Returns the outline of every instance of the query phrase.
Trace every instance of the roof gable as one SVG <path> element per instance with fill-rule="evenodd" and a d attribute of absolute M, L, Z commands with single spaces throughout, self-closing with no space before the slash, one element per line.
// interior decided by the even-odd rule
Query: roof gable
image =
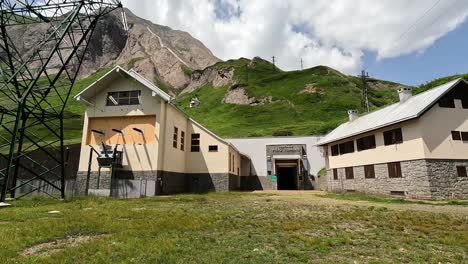
<path fill-rule="evenodd" d="M 119 66 L 115 66 L 114 68 L 105 74 L 100 78 L 84 89 L 76 95 L 74 96 L 74 100 L 87 102 L 86 100 L 93 97 L 96 93 L 97 90 L 103 89 L 107 86 L 105 84 L 110 81 L 117 79 L 115 78 L 129 77 L 140 83 L 142 85 L 152 91 L 152 96 L 157 96 L 168 102 L 172 99 L 171 96 L 166 93 L 154 84 L 146 79 L 134 70 L 130 70 L 128 71 Z"/>
<path fill-rule="evenodd" d="M 406 101 L 393 104 L 376 111 L 360 117 L 353 121 L 344 123 L 328 134 L 317 143 L 317 145 L 323 145 L 374 130 L 405 121 L 420 117 L 424 113 L 435 104 L 438 100 L 461 82 L 468 83 L 464 80 L 460 78 L 441 85 L 422 93 L 413 96 Z"/>

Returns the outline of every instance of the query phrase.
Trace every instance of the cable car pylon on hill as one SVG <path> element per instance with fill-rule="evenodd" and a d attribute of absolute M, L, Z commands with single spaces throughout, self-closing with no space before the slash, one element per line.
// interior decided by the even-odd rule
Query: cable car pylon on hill
<path fill-rule="evenodd" d="M 0 202 L 4 202 L 7 198 L 17 198 L 38 191 L 57 198 L 65 198 L 66 151 L 64 145 L 64 126 L 65 108 L 94 30 L 100 18 L 122 6 L 120 1 L 114 0 L 0 0 L 0 159 Z M 14 37 L 14 29 L 33 24 L 42 24 L 40 28 L 45 29 L 45 34 L 37 34 L 35 41 L 30 41 L 28 46 L 18 42 L 23 40 Z M 25 190 L 20 193 L 17 197 L 17 190 Z"/>

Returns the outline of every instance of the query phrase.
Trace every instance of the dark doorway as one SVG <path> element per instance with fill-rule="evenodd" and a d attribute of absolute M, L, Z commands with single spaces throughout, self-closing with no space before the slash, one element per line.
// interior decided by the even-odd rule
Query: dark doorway
<path fill-rule="evenodd" d="M 293 166 L 289 165 L 288 166 L 284 166 L 278 165 L 276 168 L 277 180 L 278 190 L 296 190 L 298 189 L 297 184 L 297 165 Z"/>

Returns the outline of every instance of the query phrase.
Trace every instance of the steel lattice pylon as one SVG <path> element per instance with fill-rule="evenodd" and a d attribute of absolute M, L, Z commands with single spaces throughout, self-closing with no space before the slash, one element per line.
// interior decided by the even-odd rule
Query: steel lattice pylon
<path fill-rule="evenodd" d="M 36 191 L 43 191 L 46 185 L 60 193 L 61 198 L 65 198 L 65 177 L 64 122 L 64 110 L 84 57 L 91 36 L 100 18 L 121 6 L 120 1 L 114 0 L 82 0 L 78 1 L 58 0 L 0 0 L 1 9 L 0 20 L 0 137 L 0 202 L 4 202 L 8 195 L 15 199 L 15 191 L 26 185 L 30 186 L 30 191 L 20 196 Z M 37 40 L 29 47 L 20 47 L 12 32 L 22 26 L 39 23 L 46 33 L 37 36 Z M 41 160 L 30 154 L 32 149 L 40 153 Z M 21 183 L 17 183 L 20 174 L 29 176 Z"/>

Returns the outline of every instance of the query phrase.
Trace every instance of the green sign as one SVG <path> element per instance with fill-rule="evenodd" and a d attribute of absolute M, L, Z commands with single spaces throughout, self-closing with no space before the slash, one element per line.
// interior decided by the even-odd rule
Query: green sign
<path fill-rule="evenodd" d="M 277 181 L 277 176 L 276 175 L 272 175 L 271 178 L 272 181 Z"/>

